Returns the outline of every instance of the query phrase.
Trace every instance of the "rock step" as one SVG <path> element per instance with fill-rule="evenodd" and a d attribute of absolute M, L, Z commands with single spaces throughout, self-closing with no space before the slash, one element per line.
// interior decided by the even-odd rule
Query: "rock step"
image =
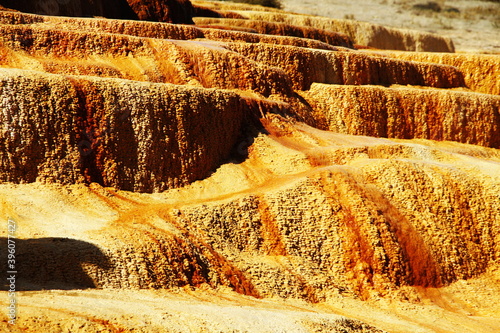
<path fill-rule="evenodd" d="M 432 63 L 455 66 L 463 73 L 465 84 L 471 90 L 487 94 L 491 94 L 500 95 L 500 58 L 498 55 L 478 54 L 466 54 L 456 53 L 452 54 L 448 53 L 409 52 L 379 51 L 375 52 L 366 50 L 366 53 L 382 56 L 386 56 L 407 61 L 432 62 Z"/>
<path fill-rule="evenodd" d="M 217 26 L 235 27 L 251 29 L 260 34 L 265 34 L 287 36 L 292 36 L 317 40 L 334 46 L 353 48 L 353 42 L 345 35 L 327 30 L 323 30 L 310 27 L 298 26 L 280 23 L 251 20 L 237 19 L 217 18 L 195 17 L 194 22 L 198 25 L 208 26 L 212 25 Z"/>
<path fill-rule="evenodd" d="M 237 10 L 235 12 L 246 19 L 275 22 L 308 27 L 312 27 L 319 29 L 328 30 L 344 34 L 350 37 L 355 44 L 380 49 L 427 52 L 454 52 L 454 46 L 451 39 L 434 34 L 413 30 L 409 30 L 392 28 L 370 23 L 341 19 L 334 19 L 322 17 L 283 13 L 276 12 L 248 11 Z"/>
<path fill-rule="evenodd" d="M 331 50 L 337 50 L 334 46 L 328 44 L 317 40 L 288 36 L 266 35 L 252 33 L 239 31 L 230 31 L 218 29 L 201 28 L 190 25 L 185 25 L 154 22 L 123 20 L 111 20 L 96 18 L 87 18 L 44 16 L 14 12 L 8 12 L 0 11 L 0 22 L 3 24 L 27 24 L 43 23 L 56 30 L 76 30 L 92 32 L 101 32 L 117 34 L 123 34 L 140 37 L 145 37 L 161 39 L 167 39 L 186 40 L 204 38 L 212 40 L 231 41 L 239 41 L 253 43 L 265 43 Z M 40 24 L 39 27 L 44 27 Z"/>
<path fill-rule="evenodd" d="M 282 68 L 293 81 L 295 90 L 307 90 L 313 82 L 333 84 L 360 85 L 370 84 L 375 85 L 390 85 L 394 84 L 424 86 L 444 88 L 464 87 L 463 75 L 457 68 L 449 65 L 442 65 L 430 63 L 399 60 L 386 57 L 371 56 L 361 52 L 333 52 L 276 45 L 229 43 L 226 47 L 243 55 L 248 58 L 268 65 Z"/>
<path fill-rule="evenodd" d="M 185 84 L 210 88 L 250 90 L 266 96 L 273 94 L 291 94 L 292 89 L 290 80 L 282 70 L 255 62 L 237 53 L 225 49 L 216 44 L 197 41 L 180 41 L 155 39 L 116 34 L 88 32 L 22 25 L 0 25 L 0 32 L 5 36 L 1 48 L 4 55 L 0 60 L 0 64 L 10 67 L 43 71 L 59 74 L 91 75 L 161 83 Z"/>
<path fill-rule="evenodd" d="M 40 181 L 68 184 L 93 182 L 126 190 L 142 192 L 162 191 L 174 187 L 178 187 L 208 176 L 229 154 L 239 136 L 244 118 L 259 109 L 263 112 L 275 111 L 284 106 L 243 98 L 229 91 L 105 78 L 48 74 L 34 71 L 11 69 L 0 69 L 0 94 L 2 103 L 0 117 L 2 128 L 0 139 L 0 180 L 17 183 Z"/>
<path fill-rule="evenodd" d="M 318 114 L 318 119 L 326 120 L 331 131 L 348 134 L 407 139 L 418 138 L 437 140 L 447 140 L 473 144 L 489 147 L 500 148 L 500 96 L 450 90 L 430 89 L 422 89 L 403 87 L 351 86 L 313 84 L 310 90 L 301 94 Z"/>
<path fill-rule="evenodd" d="M 243 294 L 261 297 L 299 298 L 314 302 L 343 295 L 365 299 L 391 294 L 418 298 L 420 288 L 440 288 L 458 280 L 475 277 L 487 271 L 500 254 L 499 232 L 500 210 L 498 178 L 500 167 L 498 150 L 460 144 L 392 140 L 344 135 L 274 122 L 276 128 L 283 124 L 280 139 L 292 138 L 296 149 L 284 146 L 275 137 L 265 136 L 257 138 L 247 161 L 226 167 L 238 172 L 216 171 L 218 181 L 234 182 L 242 172 L 244 177 L 258 169 L 270 178 L 252 184 L 248 190 L 225 195 L 208 185 L 217 183 L 209 179 L 200 182 L 194 187 L 148 196 L 93 185 L 89 187 L 61 187 L 36 184 L 4 188 L 0 198 L 8 205 L 18 206 L 22 203 L 33 202 L 33 209 L 46 215 L 53 208 L 40 198 L 50 197 L 80 219 L 67 221 L 68 227 L 58 231 L 58 239 L 28 239 L 20 242 L 19 254 L 23 257 L 23 278 L 40 287 L 64 283 L 80 288 L 93 287 L 139 289 L 208 285 L 215 289 L 223 285 Z M 298 172 L 295 167 L 299 153 L 310 158 L 316 149 L 344 159 L 342 164 L 326 163 Z M 72 227 L 89 218 L 89 201 L 96 207 L 89 230 L 78 235 L 79 240 L 63 238 L 76 232 Z M 271 164 L 283 168 L 283 159 L 292 164 L 287 173 L 276 175 Z M 47 223 L 38 230 L 42 234 L 57 228 Z M 27 187 L 32 197 L 26 199 Z"/>
<path fill-rule="evenodd" d="M 47 1 L 27 0 L 23 1 L 11 0 L 2 0 L 2 5 L 8 8 L 24 12 L 55 16 L 71 16 L 92 17 L 96 16 L 116 19 L 139 20 L 146 20 L 176 23 L 193 24 L 192 15 L 193 9 L 190 0 L 171 0 L 167 1 L 155 0 L 79 0 Z"/>

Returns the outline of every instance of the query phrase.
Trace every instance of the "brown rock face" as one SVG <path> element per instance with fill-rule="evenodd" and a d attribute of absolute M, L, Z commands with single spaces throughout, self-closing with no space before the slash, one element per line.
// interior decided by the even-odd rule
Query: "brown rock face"
<path fill-rule="evenodd" d="M 253 21 L 255 20 L 212 18 L 199 17 L 194 19 L 197 25 L 208 26 L 212 25 L 217 26 L 240 27 L 250 29 L 261 34 L 292 36 L 317 40 L 321 41 L 334 46 L 339 46 L 353 48 L 353 43 L 347 36 L 327 30 L 316 29 L 311 27 L 296 26 L 285 24 L 261 21 Z"/>
<path fill-rule="evenodd" d="M 131 8 L 136 14 L 140 20 L 176 23 L 191 24 L 193 23 L 192 18 L 193 10 L 190 0 L 184 0 L 127 0 L 127 1 Z"/>
<path fill-rule="evenodd" d="M 202 89 L 186 89 L 181 87 L 110 79 L 81 79 L 77 77 L 51 75 L 27 71 L 2 69 L 0 94 L 4 102 L 1 118 L 5 133 L 12 134 L 3 138 L 1 160 L 3 181 L 25 182 L 42 181 L 68 183 L 83 182 L 94 182 L 140 192 L 161 191 L 168 188 L 181 186 L 205 176 L 223 160 L 236 141 L 246 109 L 245 102 L 232 92 L 213 92 Z M 137 95 L 148 97 L 137 99 Z"/>
<path fill-rule="evenodd" d="M 16 263 L 18 271 L 19 315 L 14 327 L 5 312 L 0 312 L 0 331 L 17 332 L 413 332 L 498 332 L 500 328 L 500 98 L 498 94 L 499 57 L 488 55 L 355 50 L 351 42 L 410 50 L 452 51 L 451 41 L 436 36 L 347 21 L 336 21 L 227 2 L 198 2 L 196 13 L 220 17 L 195 18 L 202 26 L 115 19 L 61 17 L 0 10 L 0 220 L 16 226 Z M 174 15 L 191 15 L 172 8 L 184 2 L 136 1 L 130 7 L 141 19 L 174 22 Z M 10 230 L 0 228 L 0 257 L 7 258 Z M 2 308 L 7 308 L 9 285 L 3 282 Z M 2 259 L 1 272 L 10 269 Z"/>
<path fill-rule="evenodd" d="M 136 19 L 138 18 L 137 14 L 132 10 L 126 0 L 97 1 L 99 2 L 88 0 L 79 1 L 73 0 L 19 0 L 2 0 L 1 4 L 6 7 L 29 13 L 34 13 L 44 15 L 69 16 L 102 16 L 111 18 Z"/>
<path fill-rule="evenodd" d="M 488 94 L 500 95 L 500 72 L 498 59 L 498 55 L 476 54 L 459 54 L 437 53 L 422 53 L 390 52 L 376 52 L 380 55 L 386 55 L 395 58 L 406 60 L 424 62 L 430 62 L 434 63 L 454 66 L 458 68 L 463 74 L 466 86 L 472 90 L 483 93 Z"/>
<path fill-rule="evenodd" d="M 476 144 L 489 147 L 500 148 L 500 96 L 486 96 L 476 93 L 452 91 L 444 92 L 431 89 L 400 88 L 386 88 L 369 86 L 365 87 L 314 84 L 311 89 L 303 94 L 306 99 L 316 111 L 320 112 L 328 121 L 329 129 L 335 132 L 348 134 L 395 138 L 423 138 L 435 140 L 445 140 Z"/>
<path fill-rule="evenodd" d="M 54 216 L 52 201 L 58 204 L 56 220 L 73 212 L 63 225 L 48 223 L 27 225 L 19 235 L 23 237 L 36 232 L 39 239 L 20 242 L 19 252 L 27 263 L 37 258 L 32 264 L 25 266 L 19 287 L 33 290 L 66 286 L 77 288 L 100 287 L 122 290 L 192 287 L 219 289 L 225 287 L 246 296 L 244 306 L 250 306 L 255 298 L 301 299 L 318 306 L 315 313 L 328 313 L 328 307 L 355 297 L 366 301 L 378 299 L 374 306 L 383 306 L 382 299 L 405 299 L 425 303 L 429 297 L 435 302 L 443 302 L 450 297 L 444 290 L 455 290 L 452 297 L 469 300 L 458 308 L 465 310 L 478 297 L 469 295 L 470 289 L 460 291 L 460 283 L 486 275 L 496 266 L 500 251 L 499 234 L 498 180 L 500 156 L 498 150 L 447 142 L 442 143 L 416 140 L 400 141 L 338 134 L 320 131 L 302 124 L 291 124 L 278 117 L 269 117 L 265 124 L 270 135 L 259 135 L 252 145 L 247 159 L 239 164 L 226 164 L 211 177 L 182 189 L 149 196 L 92 185 L 60 187 L 35 184 L 17 185 L 4 184 L 0 189 L 4 209 L 10 211 L 20 224 L 35 218 Z M 64 299 L 61 303 L 85 317 L 111 318 L 109 325 L 121 324 L 128 330 L 134 325 L 106 310 L 105 314 L 81 309 Z M 483 295 L 498 289 L 493 279 L 483 278 L 475 288 Z M 45 313 L 40 315 L 50 328 L 59 317 Z M 375 320 L 368 315 L 361 318 L 375 326 L 390 329 L 389 323 L 374 325 Z M 477 316 L 467 324 L 478 329 L 483 327 Z M 19 321 L 26 327 L 31 327 L 34 314 Z M 227 321 L 209 316 L 211 325 L 221 325 Z M 61 237 L 67 241 L 58 247 L 50 245 L 59 242 Z M 52 268 L 41 273 L 33 267 Z M 345 313 L 350 314 L 348 305 L 341 303 Z M 44 292 L 36 292 L 32 297 L 42 297 Z M 64 237 L 81 239 L 77 243 Z M 33 209 L 22 210 L 29 203 Z M 53 261 L 66 256 L 69 260 Z M 430 310 L 422 305 L 421 311 Z"/>
<path fill-rule="evenodd" d="M 401 61 L 385 57 L 370 56 L 359 52 L 325 52 L 318 50 L 300 49 L 284 46 L 274 46 L 258 44 L 239 44 L 229 44 L 227 47 L 256 61 L 269 64 L 273 66 L 280 67 L 292 78 L 295 88 L 299 90 L 308 90 L 313 82 L 348 85 L 389 85 L 396 84 L 426 86 L 440 88 L 455 88 L 464 86 L 463 74 L 454 67 L 421 62 Z"/>
<path fill-rule="evenodd" d="M 333 31 L 345 34 L 351 38 L 355 44 L 381 49 L 414 51 L 447 52 L 454 52 L 454 46 L 452 40 L 440 36 L 422 32 L 402 29 L 391 28 L 365 22 L 360 22 L 349 20 L 334 19 L 276 12 L 252 11 L 236 11 L 236 13 L 241 14 L 243 18 L 257 20 L 276 22 L 290 24 L 299 25 Z"/>

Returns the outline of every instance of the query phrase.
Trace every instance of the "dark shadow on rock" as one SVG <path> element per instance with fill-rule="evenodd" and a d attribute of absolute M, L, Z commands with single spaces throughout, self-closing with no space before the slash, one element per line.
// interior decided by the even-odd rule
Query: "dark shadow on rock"
<path fill-rule="evenodd" d="M 93 270 L 107 270 L 110 266 L 109 260 L 103 252 L 95 245 L 84 241 L 66 238 L 54 238 L 25 239 L 15 239 L 15 253 L 16 291 L 55 289 L 65 289 L 63 290 L 94 288 L 98 287 L 81 265 L 85 263 L 91 265 Z M 10 276 L 8 272 L 13 269 L 7 267 L 8 252 L 8 241 L 7 237 L 0 237 L 0 253 L 2 272 L 2 283 L 0 290 L 9 290 L 9 285 L 5 275 Z"/>
<path fill-rule="evenodd" d="M 23 12 L 45 15 L 56 16 L 87 17 L 100 16 L 116 19 L 132 19 L 137 20 L 138 16 L 132 9 L 126 0 L 109 0 L 103 1 L 81 0 L 0 0 L 0 4 L 5 7 Z"/>

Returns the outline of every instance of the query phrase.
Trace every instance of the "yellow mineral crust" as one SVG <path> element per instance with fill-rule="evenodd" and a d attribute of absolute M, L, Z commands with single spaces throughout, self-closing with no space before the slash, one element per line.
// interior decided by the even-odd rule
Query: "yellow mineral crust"
<path fill-rule="evenodd" d="M 453 41 L 436 35 L 352 21 L 291 14 L 278 10 L 226 2 L 177 2 L 184 16 L 194 12 L 196 25 L 85 17 L 47 16 L 0 10 L 0 221 L 0 252 L 2 272 L 8 272 L 8 238 L 15 234 L 17 317 L 13 326 L 8 315 L 10 281 L 2 284 L 0 332 L 496 332 L 500 331 L 500 137 L 499 56 L 453 52 Z M 165 14 L 169 3 L 128 1 L 144 19 Z M 57 1 L 58 6 L 77 6 L 71 1 Z"/>

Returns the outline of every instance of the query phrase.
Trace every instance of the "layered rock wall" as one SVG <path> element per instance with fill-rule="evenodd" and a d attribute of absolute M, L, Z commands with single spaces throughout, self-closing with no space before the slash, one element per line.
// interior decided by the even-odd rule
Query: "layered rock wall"
<path fill-rule="evenodd" d="M 335 32 L 308 27 L 262 21 L 235 19 L 211 18 L 197 17 L 194 20 L 197 25 L 227 26 L 228 28 L 235 27 L 241 27 L 253 30 L 255 32 L 262 34 L 293 36 L 303 38 L 307 38 L 321 41 L 334 46 L 339 46 L 353 48 L 353 43 L 347 36 Z"/>
<path fill-rule="evenodd" d="M 500 253 L 500 98 L 497 94 L 498 57 L 356 50 L 334 31 L 343 31 L 358 43 L 391 48 L 451 51 L 448 39 L 359 23 L 288 14 L 274 10 L 246 11 L 250 5 L 198 1 L 196 12 L 220 19 L 196 19 L 211 28 L 155 22 L 45 16 L 0 11 L 0 220 L 16 222 L 16 256 L 19 272 L 18 290 L 32 290 L 29 297 L 48 297 L 53 310 L 34 304 L 23 308 L 19 328 L 51 331 L 88 329 L 80 322 L 93 321 L 92 330 L 137 331 L 137 322 L 145 322 L 143 332 L 151 332 L 155 320 L 158 333 L 175 326 L 176 331 L 245 331 L 256 322 L 238 326 L 225 315 L 234 310 L 218 303 L 226 294 L 245 302 L 247 308 L 266 303 L 266 316 L 274 323 L 284 304 L 300 304 L 315 318 L 296 324 L 297 311 L 281 321 L 295 324 L 275 331 L 332 331 L 346 328 L 362 330 L 369 326 L 337 325 L 338 313 L 345 313 L 377 325 L 381 323 L 390 331 L 434 329 L 428 318 L 446 323 L 442 330 L 469 327 L 471 332 L 498 331 L 495 319 L 499 293 L 498 272 Z M 133 2 L 143 19 L 167 20 L 172 2 Z M 193 307 L 167 313 L 165 303 L 178 310 L 180 296 L 201 291 L 210 296 Z M 109 307 L 87 307 L 81 297 L 84 288 L 94 288 L 94 299 L 109 301 Z M 0 230 L 0 251 L 7 251 L 7 228 Z M 64 299 L 57 297 L 49 289 L 72 289 Z M 407 317 L 386 314 L 412 305 Z M 154 295 L 149 304 L 153 312 L 145 311 L 144 295 Z M 374 304 L 374 315 L 363 313 L 368 304 Z M 162 296 L 177 291 L 171 304 Z M 423 319 L 415 324 L 414 315 L 423 313 Z M 130 303 L 116 303 L 117 294 Z M 210 316 L 198 310 L 215 308 Z M 324 310 L 337 317 L 324 319 Z"/>
<path fill-rule="evenodd" d="M 189 40 L 203 38 L 211 40 L 230 41 L 236 41 L 252 43 L 262 43 L 284 45 L 290 45 L 299 47 L 330 50 L 337 50 L 338 48 L 326 43 L 316 40 L 291 36 L 265 35 L 239 31 L 203 28 L 187 25 L 179 25 L 164 23 L 140 21 L 120 20 L 109 20 L 97 18 L 92 19 L 71 17 L 72 18 L 60 17 L 44 16 L 13 12 L 3 11 L 0 14 L 0 22 L 7 25 L 11 24 L 15 25 L 22 24 L 26 25 L 38 23 L 44 23 L 44 26 L 37 26 L 37 28 L 44 28 L 56 30 L 76 30 L 80 32 L 85 31 L 92 33 L 102 33 L 123 34 L 132 36 L 164 39 Z"/>
<path fill-rule="evenodd" d="M 254 62 L 236 53 L 224 49 L 215 44 L 206 43 L 156 40 L 125 35 L 74 31 L 66 31 L 20 26 L 3 25 L 0 29 L 7 36 L 3 38 L 3 57 L 0 61 L 4 66 L 45 71 L 58 74 L 70 74 L 104 76 L 142 81 L 159 82 L 229 89 L 239 89 L 256 91 L 266 96 L 275 93 L 291 93 L 291 85 L 283 72 Z"/>
<path fill-rule="evenodd" d="M 410 61 L 429 62 L 439 64 L 449 65 L 457 67 L 463 74 L 466 85 L 471 90 L 487 94 L 491 94 L 500 95 L 500 64 L 498 60 L 498 55 L 478 54 L 457 54 L 437 53 L 381 52 L 377 52 L 376 54 L 389 56 L 395 58 Z"/>
<path fill-rule="evenodd" d="M 435 140 L 446 140 L 467 143 L 496 148 L 500 148 L 500 99 L 496 96 L 484 96 L 480 94 L 454 91 L 444 92 L 430 89 L 388 88 L 368 86 L 364 87 L 314 84 L 310 90 L 302 94 L 315 110 L 327 119 L 331 131 L 355 135 L 362 135 L 406 139 L 419 138 Z"/>
<path fill-rule="evenodd" d="M 162 1 L 154 0 L 156 1 L 144 0 L 127 0 L 127 2 L 130 7 L 137 16 L 139 20 L 143 20 L 159 22 L 165 22 L 187 24 L 192 24 L 193 9 L 190 0 L 166 0 Z M 74 15 L 78 17 L 82 15 Z"/>
<path fill-rule="evenodd" d="M 319 29 L 328 30 L 344 34 L 348 36 L 353 40 L 355 44 L 381 49 L 414 51 L 423 52 L 427 51 L 434 52 L 454 52 L 454 46 L 452 41 L 448 38 L 433 34 L 410 30 L 399 29 L 391 28 L 369 23 L 349 20 L 334 19 L 293 14 L 255 11 L 235 11 L 239 14 L 248 19 L 275 22 L 312 27 Z"/>
<path fill-rule="evenodd" d="M 359 85 L 389 85 L 396 84 L 425 86 L 441 88 L 448 88 L 461 87 L 465 84 L 461 72 L 452 66 L 432 64 L 423 62 L 401 61 L 385 57 L 370 56 L 363 53 L 346 51 L 334 52 L 325 52 L 318 50 L 300 49 L 292 47 L 272 45 L 231 43 L 226 47 L 258 62 L 265 63 L 281 68 L 292 78 L 295 90 L 308 90 L 313 82 L 332 84 Z"/>
<path fill-rule="evenodd" d="M 234 93 L 182 87 L 162 84 L 144 83 L 114 79 L 88 78 L 51 75 L 28 71 L 9 69 L 1 69 L 2 122 L 1 181 L 20 182 L 42 181 L 63 183 L 94 182 L 129 190 L 145 192 L 160 191 L 173 187 L 177 187 L 207 176 L 228 154 L 238 137 L 243 117 L 247 111 L 246 102 Z"/>
<path fill-rule="evenodd" d="M 467 92 L 449 91 L 445 92 L 431 89 L 393 88 L 388 88 L 369 86 L 364 87 L 314 84 L 310 90 L 302 94 L 315 110 L 326 117 L 330 130 L 346 134 L 408 139 L 413 138 L 422 138 L 434 140 L 447 140 L 473 144 L 496 148 L 500 148 L 500 99 L 496 96 L 485 96 L 481 94 Z"/>
<path fill-rule="evenodd" d="M 441 288 L 461 279 L 469 279 L 484 273 L 499 260 L 500 252 L 500 216 L 498 176 L 500 156 L 497 150 L 454 143 L 433 143 L 429 141 L 396 141 L 323 132 L 304 125 L 294 125 L 272 117 L 266 127 L 271 135 L 257 137 L 250 150 L 248 159 L 240 164 L 228 164 L 211 177 L 190 187 L 150 197 L 93 185 L 89 188 L 70 187 L 65 191 L 39 189 L 31 192 L 36 199 L 46 191 L 59 202 L 71 202 L 71 208 L 78 216 L 88 208 L 87 204 L 74 199 L 82 196 L 100 208 L 93 224 L 83 237 L 98 245 L 101 255 L 91 246 L 80 243 L 51 250 L 54 258 L 79 256 L 83 262 L 80 276 L 76 272 L 58 275 L 53 272 L 66 272 L 65 265 L 42 275 L 35 269 L 27 267 L 22 276 L 40 286 L 50 281 L 86 287 L 91 280 L 95 287 L 126 288 L 167 288 L 189 286 L 218 288 L 225 285 L 239 293 L 256 297 L 300 298 L 315 303 L 341 296 L 369 299 L 384 297 L 404 297 L 418 302 L 425 288 Z M 44 251 L 32 267 L 55 267 Z M 2 200 L 12 204 L 19 195 L 21 189 L 11 188 L 9 196 L 4 193 Z M 51 208 L 40 205 L 40 214 L 47 214 Z M 37 230 L 43 234 L 48 227 L 40 226 Z M 26 248 L 23 253 L 27 258 L 32 249 Z"/>

